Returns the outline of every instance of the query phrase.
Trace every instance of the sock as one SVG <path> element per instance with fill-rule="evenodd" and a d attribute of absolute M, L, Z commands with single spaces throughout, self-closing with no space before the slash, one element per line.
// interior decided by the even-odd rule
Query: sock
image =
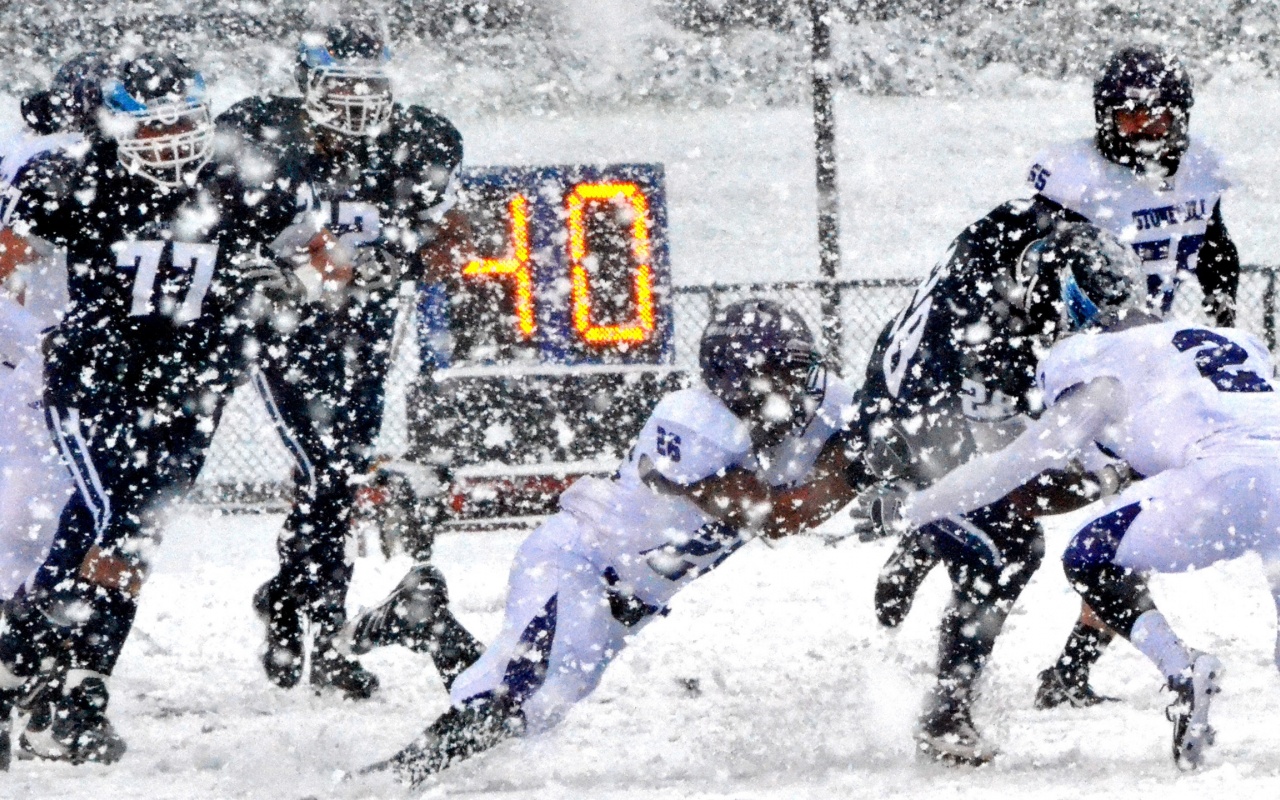
<path fill-rule="evenodd" d="M 1090 671 L 1114 636 L 1113 632 L 1092 627 L 1077 621 L 1055 666 L 1057 670 L 1068 685 L 1088 685 Z"/>
<path fill-rule="evenodd" d="M 1155 609 L 1144 612 L 1134 623 L 1130 635 L 1130 641 L 1136 648 L 1150 659 L 1169 680 L 1185 677 L 1191 665 L 1191 655 L 1187 648 L 1172 630 L 1162 613 Z"/>

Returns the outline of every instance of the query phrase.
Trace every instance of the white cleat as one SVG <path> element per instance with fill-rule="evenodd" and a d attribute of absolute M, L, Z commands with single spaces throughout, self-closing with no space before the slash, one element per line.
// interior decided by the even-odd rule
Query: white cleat
<path fill-rule="evenodd" d="M 1212 698 L 1220 692 L 1220 680 L 1225 670 L 1218 657 L 1205 653 L 1199 653 L 1194 656 L 1188 677 L 1170 680 L 1170 687 L 1177 696 L 1165 713 L 1174 724 L 1173 737 L 1173 757 L 1179 768 L 1186 771 L 1194 770 L 1202 764 L 1205 751 L 1214 744 L 1215 732 L 1208 720 Z"/>

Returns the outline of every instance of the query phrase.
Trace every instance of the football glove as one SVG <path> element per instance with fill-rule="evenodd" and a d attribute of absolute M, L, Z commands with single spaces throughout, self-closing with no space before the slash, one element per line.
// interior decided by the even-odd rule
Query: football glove
<path fill-rule="evenodd" d="M 905 529 L 905 524 L 901 517 L 902 507 L 907 496 L 907 489 L 898 484 L 880 484 L 862 493 L 852 504 L 853 531 L 861 541 L 868 542 L 902 533 Z"/>

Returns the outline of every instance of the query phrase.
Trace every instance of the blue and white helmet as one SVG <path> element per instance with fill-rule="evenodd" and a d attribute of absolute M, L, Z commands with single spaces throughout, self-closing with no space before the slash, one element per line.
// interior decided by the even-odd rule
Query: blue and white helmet
<path fill-rule="evenodd" d="M 739 418 L 751 426 L 753 440 L 758 447 L 775 443 L 788 433 L 804 428 L 816 412 L 825 394 L 827 375 L 810 329 L 796 313 L 775 302 L 754 298 L 732 304 L 718 312 L 702 333 L 699 351 L 699 364 L 702 381 Z"/>
<path fill-rule="evenodd" d="M 197 174 L 213 153 L 214 127 L 203 77 L 174 54 L 146 53 L 119 65 L 114 74 L 102 83 L 102 102 L 105 114 L 100 117 L 99 124 L 105 135 L 117 141 L 119 159 L 128 171 L 163 186 L 179 187 L 192 185 Z"/>
<path fill-rule="evenodd" d="M 383 25 L 373 18 L 352 17 L 335 23 L 322 32 L 305 34 L 300 45 L 296 77 L 303 96 L 305 109 L 315 124 L 347 136 L 377 135 L 388 121 L 392 108 L 392 94 L 386 68 L 391 58 Z"/>
<path fill-rule="evenodd" d="M 1134 251 L 1107 232 L 1089 223 L 1058 223 L 1051 232 L 1028 247 L 1023 257 L 1023 271 L 1045 287 L 1057 286 L 1056 296 L 1061 321 L 1060 334 L 1092 327 L 1104 327 L 1113 323 L 1130 311 L 1154 312 L 1155 308 L 1147 291 L 1147 279 L 1141 263 Z"/>

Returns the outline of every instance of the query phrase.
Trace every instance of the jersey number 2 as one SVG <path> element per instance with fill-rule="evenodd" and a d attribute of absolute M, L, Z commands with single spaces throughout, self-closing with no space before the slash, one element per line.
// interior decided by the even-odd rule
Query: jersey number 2
<path fill-rule="evenodd" d="M 1272 392 L 1273 388 L 1266 379 L 1252 371 L 1239 369 L 1250 357 L 1244 348 L 1220 334 L 1201 329 L 1186 329 L 1176 333 L 1172 341 L 1173 345 L 1181 352 L 1195 350 L 1195 365 L 1202 376 L 1212 382 L 1220 392 Z"/>
<path fill-rule="evenodd" d="M 160 308 L 173 317 L 175 324 L 184 324 L 201 317 L 203 300 L 211 284 L 218 253 L 218 245 L 154 240 L 120 242 L 113 246 L 117 259 L 117 267 L 134 271 L 130 316 L 146 316 L 157 312 L 156 283 L 163 269 L 167 274 L 162 278 L 161 287 L 174 278 L 173 273 L 190 274 L 190 281 L 181 305 L 175 309 Z"/>

